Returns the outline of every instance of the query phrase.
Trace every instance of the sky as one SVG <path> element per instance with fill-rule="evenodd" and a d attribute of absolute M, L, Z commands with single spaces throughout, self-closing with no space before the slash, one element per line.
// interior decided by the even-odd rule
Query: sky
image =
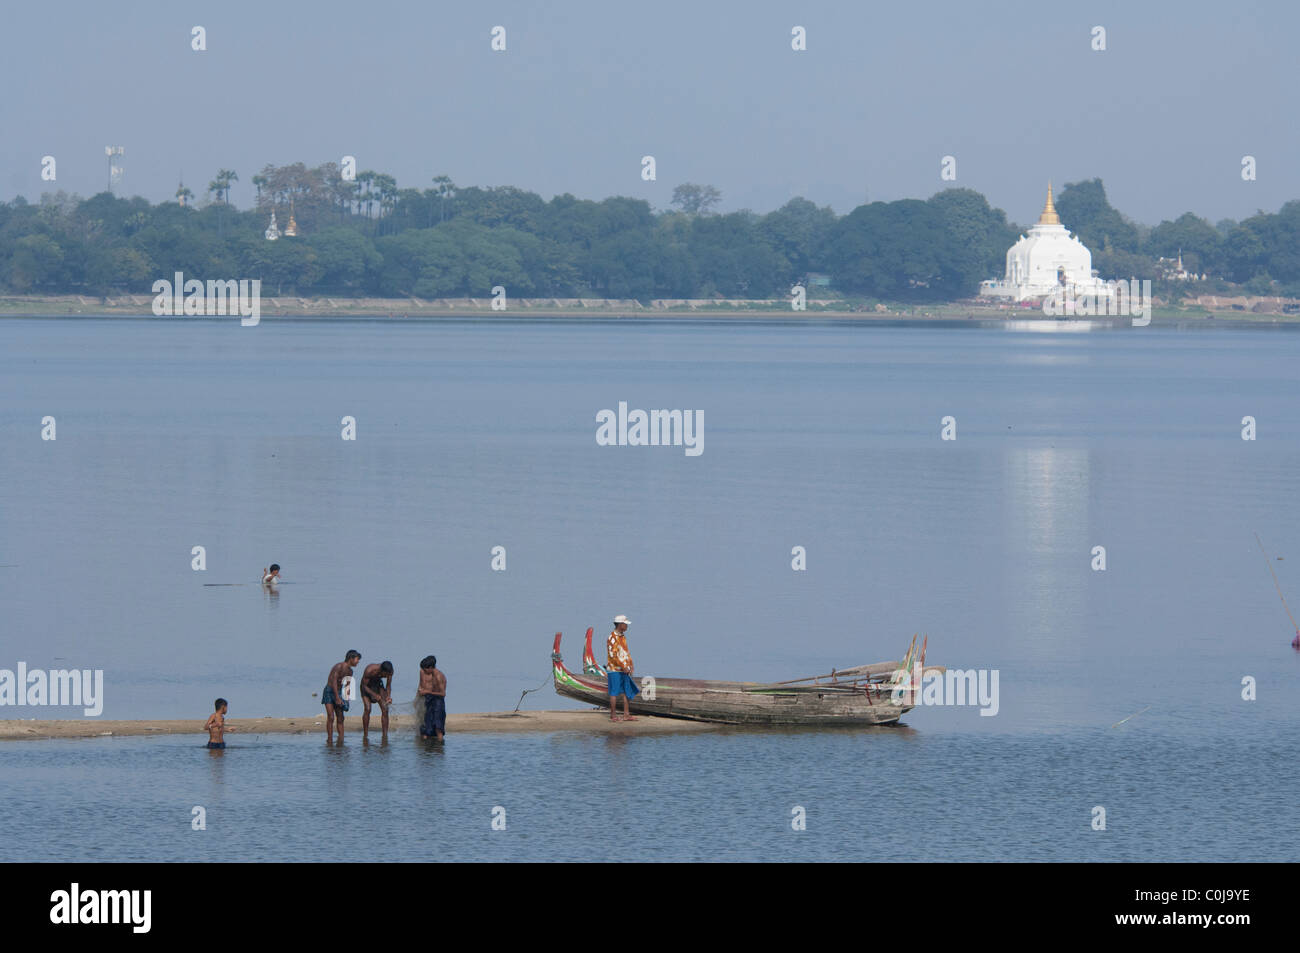
<path fill-rule="evenodd" d="M 439 173 L 462 185 L 512 185 L 550 196 L 567 192 L 588 199 L 627 194 L 666 209 L 676 183 L 708 183 L 722 190 L 722 210 L 771 211 L 798 194 L 843 213 L 866 201 L 923 198 L 951 185 L 979 190 L 1015 222 L 1033 222 L 1042 208 L 1046 185 L 1102 177 L 1112 204 L 1136 222 L 1154 225 L 1190 210 L 1213 221 L 1243 218 L 1300 197 L 1300 128 L 1296 107 L 1300 5 L 1288 2 L 895 2 L 585 2 L 344 2 L 73 1 L 54 4 L 8 2 L 0 8 L 0 199 L 62 189 L 88 196 L 106 188 L 108 144 L 125 148 L 123 193 L 159 201 L 172 198 L 181 177 L 198 194 L 222 167 L 239 174 L 230 199 L 244 208 L 253 202 L 252 176 L 268 163 L 316 165 L 353 154 L 358 168 L 389 172 L 401 187 L 427 188 Z M 642 180 L 642 156 L 655 156 L 656 180 Z M 54 155 L 56 181 L 41 181 L 41 162 Z M 505 52 L 491 50 L 493 27 L 505 27 Z M 940 179 L 944 156 L 956 159 L 956 180 Z M 1242 180 L 1242 157 L 1254 156 L 1257 178 Z M 806 30 L 806 51 L 791 49 L 793 27 Z M 206 51 L 191 49 L 194 25 L 206 31 Z M 1105 28 L 1105 50 L 1093 50 L 1097 26 Z"/>

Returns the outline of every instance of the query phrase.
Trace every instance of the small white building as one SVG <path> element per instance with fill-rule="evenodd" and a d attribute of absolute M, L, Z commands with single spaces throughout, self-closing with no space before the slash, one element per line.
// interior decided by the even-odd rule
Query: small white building
<path fill-rule="evenodd" d="M 1206 280 L 1206 276 L 1187 271 L 1182 260 L 1180 248 L 1176 259 L 1159 257 L 1156 262 L 1156 277 L 1169 281 L 1197 281 Z"/>
<path fill-rule="evenodd" d="M 1017 302 L 1057 296 L 1079 297 L 1086 295 L 1108 300 L 1114 293 L 1110 284 L 1099 279 L 1093 269 L 1090 250 L 1063 226 L 1054 206 L 1051 186 L 1049 182 L 1045 207 L 1037 223 L 1007 251 L 1005 278 L 987 280 L 981 283 L 979 295 L 987 297 L 1004 298 Z"/>

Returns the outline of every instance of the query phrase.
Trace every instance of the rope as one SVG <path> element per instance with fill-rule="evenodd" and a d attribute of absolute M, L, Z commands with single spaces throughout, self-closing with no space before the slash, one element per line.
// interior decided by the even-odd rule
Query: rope
<path fill-rule="evenodd" d="M 1297 633 L 1300 634 L 1300 625 L 1297 624 L 1294 616 L 1288 606 L 1280 588 L 1271 560 L 1269 558 L 1257 533 L 1255 533 L 1255 537 L 1265 558 L 1279 596 L 1290 620 Z"/>
<path fill-rule="evenodd" d="M 515 708 L 513 713 L 519 713 L 520 707 L 527 694 L 541 690 L 545 688 L 553 682 L 553 677 L 546 680 L 543 684 L 534 689 L 523 690 L 520 699 Z"/>

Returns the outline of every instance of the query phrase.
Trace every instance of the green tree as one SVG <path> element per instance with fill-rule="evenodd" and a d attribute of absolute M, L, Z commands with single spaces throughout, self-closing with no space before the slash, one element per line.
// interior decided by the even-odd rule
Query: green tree
<path fill-rule="evenodd" d="M 1136 253 L 1140 247 L 1138 229 L 1109 204 L 1102 181 L 1098 177 L 1091 180 L 1067 184 L 1056 199 L 1055 204 L 1062 223 L 1089 248 L 1101 248 L 1108 238 L 1115 249 Z"/>
<path fill-rule="evenodd" d="M 151 286 L 151 281 L 158 276 L 158 271 L 148 257 L 140 251 L 122 244 L 98 244 L 90 248 L 85 267 L 85 288 L 92 293 L 103 296 L 113 291 L 142 292 Z"/>
<path fill-rule="evenodd" d="M 233 170 L 221 169 L 208 185 L 207 192 L 213 195 L 216 201 L 229 204 L 229 193 L 231 184 L 239 178 Z"/>
<path fill-rule="evenodd" d="M 1269 251 L 1266 268 L 1269 276 L 1279 282 L 1290 285 L 1300 280 L 1300 201 L 1293 200 L 1283 205 L 1275 215 L 1268 216 L 1265 239 Z"/>
<path fill-rule="evenodd" d="M 983 195 L 971 189 L 954 188 L 941 191 L 930 198 L 926 203 L 939 213 L 949 248 L 946 269 L 952 273 L 949 285 L 955 295 L 966 297 L 976 295 L 981 280 L 1003 275 L 1007 250 L 1018 239 L 1017 231 L 1009 225 L 1003 210 L 991 208 Z"/>
<path fill-rule="evenodd" d="M 1221 274 L 1226 266 L 1224 255 L 1224 241 L 1218 230 L 1206 220 L 1187 212 L 1174 221 L 1163 221 L 1151 231 L 1144 245 L 1146 253 L 1153 257 L 1175 258 L 1181 251 L 1185 266 L 1189 271 Z"/>
<path fill-rule="evenodd" d="M 760 233 L 757 216 L 747 211 L 723 215 L 701 216 L 691 220 L 690 251 L 697 260 L 698 271 L 707 291 L 728 297 L 747 298 L 767 297 L 775 293 L 788 291 L 790 263 L 770 247 Z"/>
<path fill-rule="evenodd" d="M 354 228 L 338 225 L 321 230 L 309 236 L 307 242 L 314 253 L 321 272 L 318 288 L 347 293 L 357 293 L 363 290 L 368 275 L 378 269 L 382 262 L 382 258 L 370 238 Z"/>
<path fill-rule="evenodd" d="M 1243 221 L 1230 232 L 1224 242 L 1227 275 L 1233 282 L 1244 283 L 1256 277 L 1268 277 L 1267 269 L 1269 253 L 1266 241 L 1269 230 L 1268 215 L 1261 213 Z"/>
<path fill-rule="evenodd" d="M 392 212 L 395 207 L 398 190 L 396 181 L 393 176 L 383 173 L 376 173 L 373 178 L 372 183 L 379 208 L 379 220 L 382 224 L 383 219 Z"/>
<path fill-rule="evenodd" d="M 821 257 L 836 220 L 833 210 L 828 207 L 819 208 L 812 202 L 803 198 L 793 198 L 781 208 L 762 217 L 759 223 L 759 234 L 773 250 L 782 255 L 787 265 L 780 279 L 781 283 L 805 277 L 808 273 L 822 270 Z"/>
<path fill-rule="evenodd" d="M 454 199 L 456 194 L 456 188 L 450 177 L 446 175 L 439 175 L 432 179 L 439 202 L 439 222 L 447 220 L 448 203 Z"/>
<path fill-rule="evenodd" d="M 52 283 L 57 276 L 64 262 L 64 253 L 59 244 L 46 235 L 36 234 L 22 237 L 17 240 L 9 265 L 8 284 L 19 292 L 41 290 Z"/>
<path fill-rule="evenodd" d="M 965 260 L 948 231 L 943 214 L 931 204 L 917 200 L 901 200 L 888 203 L 878 202 L 859 207 L 838 222 L 832 238 L 829 260 L 835 285 L 842 290 L 895 300 L 939 300 L 959 297 L 968 292 L 969 273 L 964 269 Z"/>
<path fill-rule="evenodd" d="M 671 204 L 687 215 L 706 215 L 711 213 L 713 209 L 721 200 L 721 191 L 711 185 L 700 185 L 692 183 L 683 183 L 674 188 Z"/>

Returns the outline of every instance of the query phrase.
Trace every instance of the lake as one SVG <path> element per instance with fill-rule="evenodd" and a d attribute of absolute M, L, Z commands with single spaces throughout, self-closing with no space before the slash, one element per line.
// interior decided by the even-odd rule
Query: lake
<path fill-rule="evenodd" d="M 429 750 L 400 735 L 387 747 L 328 749 L 320 737 L 238 736 L 221 756 L 202 750 L 202 737 L 25 742 L 0 746 L 0 818 L 25 827 L 0 859 L 43 848 L 56 859 L 307 859 L 332 856 L 319 832 L 349 810 L 379 811 L 409 860 L 426 847 L 447 859 L 603 859 L 611 795 L 630 819 L 630 842 L 650 859 L 858 859 L 888 831 L 906 859 L 1294 859 L 1300 836 L 1285 807 L 1295 789 L 1300 652 L 1254 535 L 1260 533 L 1284 593 L 1299 606 L 1300 334 L 1285 330 L 1130 328 L 1067 335 L 944 325 L 743 321 L 451 321 L 163 319 L 0 319 L 0 595 L 6 608 L 1 668 L 104 670 L 103 718 L 206 718 L 218 694 L 231 700 L 231 719 L 316 713 L 327 670 L 349 648 L 395 664 L 394 697 L 413 696 L 419 659 L 432 652 L 448 676 L 448 710 L 463 712 L 524 708 L 576 708 L 549 688 L 550 640 L 562 629 L 566 662 L 580 665 L 582 631 L 625 612 L 638 674 L 777 680 L 903 656 L 914 632 L 929 636 L 929 663 L 1000 673 L 996 716 L 971 705 L 918 706 L 898 729 L 852 732 L 713 732 L 649 737 L 465 735 Z M 699 411 L 703 447 L 599 445 L 597 413 L 627 408 Z M 0 706 L 0 717 L 80 717 L 80 708 Z M 254 583 L 273 560 L 287 583 L 273 594 Z M 207 805 L 208 831 L 190 831 L 191 806 Z M 506 832 L 488 826 L 497 805 L 509 818 Z M 791 830 L 793 807 L 806 809 L 807 830 Z M 1106 808 L 1107 830 L 1091 830 L 1095 806 Z M 54 417 L 57 439 L 42 440 L 43 418 Z"/>

